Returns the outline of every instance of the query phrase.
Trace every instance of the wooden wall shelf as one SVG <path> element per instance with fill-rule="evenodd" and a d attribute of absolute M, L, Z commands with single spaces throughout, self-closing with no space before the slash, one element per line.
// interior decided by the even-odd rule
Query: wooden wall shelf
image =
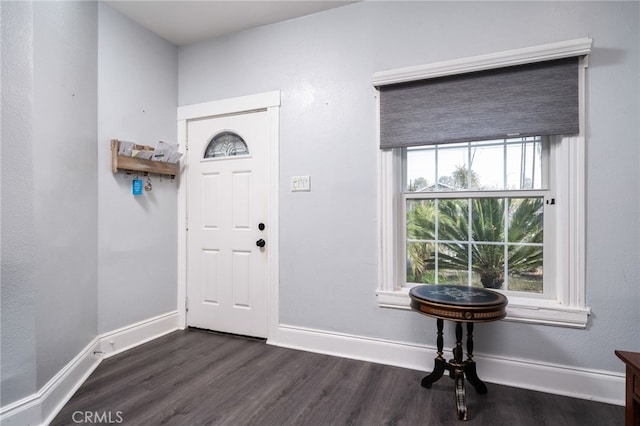
<path fill-rule="evenodd" d="M 179 172 L 179 163 L 169 163 L 138 158 L 118 155 L 120 145 L 120 141 L 116 139 L 111 140 L 112 162 L 112 172 L 124 171 L 150 173 L 160 174 L 175 177 Z M 141 150 L 153 151 L 153 148 L 141 145 L 135 145 L 134 149 Z"/>

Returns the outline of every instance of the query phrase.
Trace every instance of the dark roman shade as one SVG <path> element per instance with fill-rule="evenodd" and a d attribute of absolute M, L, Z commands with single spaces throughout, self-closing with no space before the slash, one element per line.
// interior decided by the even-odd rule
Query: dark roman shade
<path fill-rule="evenodd" d="M 382 86 L 380 88 L 380 105 L 381 149 L 390 148 L 514 137 L 579 134 L 578 67 L 578 57 L 508 67 Z"/>

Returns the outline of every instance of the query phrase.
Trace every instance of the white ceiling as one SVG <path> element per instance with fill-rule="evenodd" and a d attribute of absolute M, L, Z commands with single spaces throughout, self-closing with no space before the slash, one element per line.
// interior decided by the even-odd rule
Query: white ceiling
<path fill-rule="evenodd" d="M 109 5 L 134 21 L 175 45 L 183 45 L 251 28 L 292 19 L 352 3 L 354 1 L 306 0 L 287 0 L 283 1 L 261 0 L 248 1 L 244 0 L 216 0 L 202 1 L 180 0 L 169 1 L 163 0 L 144 0 L 140 1 L 118 0 L 103 0 Z"/>

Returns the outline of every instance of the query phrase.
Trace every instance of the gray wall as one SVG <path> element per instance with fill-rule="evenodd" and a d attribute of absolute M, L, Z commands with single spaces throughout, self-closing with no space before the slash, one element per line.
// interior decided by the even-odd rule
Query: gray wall
<path fill-rule="evenodd" d="M 640 5 L 636 2 L 470 2 L 363 2 L 280 24 L 270 25 L 179 49 L 179 105 L 184 105 L 278 89 L 282 89 L 280 164 L 281 273 L 280 291 L 281 323 L 393 340 L 434 344 L 432 321 L 408 311 L 378 308 L 375 299 L 378 262 L 377 258 L 375 94 L 370 79 L 375 71 L 434 62 L 590 36 L 594 41 L 587 81 L 587 242 L 587 300 L 593 311 L 586 331 L 507 322 L 486 324 L 476 329 L 478 352 L 591 368 L 622 371 L 622 364 L 613 356 L 613 349 L 640 350 L 639 281 L 640 238 L 638 176 L 639 143 Z M 289 176 L 311 175 L 311 193 L 290 193 Z"/>
<path fill-rule="evenodd" d="M 0 173 L 1 181 L 0 288 L 1 387 L 0 388 L 0 402 L 1 406 L 36 392 L 36 361 L 35 286 L 34 270 L 36 262 L 33 255 L 35 251 L 34 218 L 34 184 L 32 150 L 33 65 L 32 61 L 33 17 L 32 4 L 24 2 L 0 2 L 2 63 L 1 68 L 1 144 Z"/>
<path fill-rule="evenodd" d="M 34 178 L 34 227 L 36 239 L 35 259 L 36 311 L 36 327 L 37 387 L 41 387 L 74 357 L 96 336 L 97 254 L 97 183 L 96 174 L 97 160 L 95 136 L 97 131 L 97 74 L 98 11 L 96 2 L 34 2 L 33 85 L 34 94 L 32 155 Z"/>
<path fill-rule="evenodd" d="M 132 196 L 131 177 L 126 180 L 123 173 L 111 174 L 110 139 L 130 140 L 140 144 L 153 146 L 160 140 L 176 144 L 177 134 L 177 48 L 134 23 L 104 4 L 100 2 L 99 57 L 99 125 L 98 136 L 99 258 L 98 300 L 99 308 L 99 334 L 177 309 L 177 194 L 178 182 L 170 182 L 168 178 L 151 177 L 153 189 L 140 196 Z"/>
<path fill-rule="evenodd" d="M 154 181 L 154 191 L 136 200 L 131 194 L 131 182 L 111 174 L 109 140 L 116 137 L 153 145 L 159 138 L 173 143 L 176 138 L 177 76 L 177 49 L 97 2 L 61 2 L 1 2 L 2 59 L 1 244 L 1 406 L 34 394 L 101 333 L 176 309 L 176 183 Z"/>
<path fill-rule="evenodd" d="M 97 285 L 97 193 L 95 136 L 97 131 L 97 3 L 8 2 L 3 4 L 2 15 L 3 72 L 2 77 L 2 253 L 2 405 L 26 396 L 40 388 L 86 346 L 95 337 L 97 329 L 96 305 Z"/>

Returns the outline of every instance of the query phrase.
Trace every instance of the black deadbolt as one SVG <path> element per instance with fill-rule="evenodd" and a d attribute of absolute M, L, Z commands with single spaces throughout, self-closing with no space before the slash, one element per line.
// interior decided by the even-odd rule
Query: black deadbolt
<path fill-rule="evenodd" d="M 265 227 L 264 223 L 259 223 L 258 228 L 258 229 L 262 231 L 263 229 L 264 231 Z"/>

